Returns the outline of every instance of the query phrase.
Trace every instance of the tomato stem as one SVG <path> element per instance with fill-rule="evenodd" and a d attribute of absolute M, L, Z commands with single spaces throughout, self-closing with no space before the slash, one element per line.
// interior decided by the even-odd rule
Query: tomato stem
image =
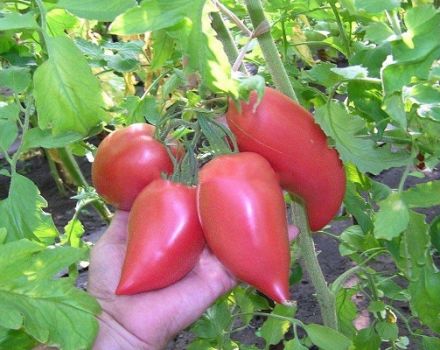
<path fill-rule="evenodd" d="M 90 187 L 82 172 L 79 166 L 71 152 L 65 148 L 57 148 L 61 160 L 65 169 L 71 176 L 76 185 L 84 188 Z M 103 220 L 108 223 L 111 221 L 111 213 L 105 204 L 99 201 L 92 202 L 92 204 Z"/>
<path fill-rule="evenodd" d="M 218 38 L 222 44 L 225 52 L 231 65 L 233 65 L 236 59 L 239 54 L 238 50 L 232 38 L 231 34 L 225 25 L 220 13 L 216 12 L 212 12 L 212 26 L 218 35 Z M 246 74 L 247 73 L 244 64 L 240 64 L 240 71 Z"/>
<path fill-rule="evenodd" d="M 304 267 L 315 289 L 324 325 L 337 330 L 338 328 L 338 323 L 336 311 L 336 300 L 335 296 L 331 291 L 328 286 L 318 261 L 313 240 L 309 229 L 305 210 L 302 204 L 295 201 L 291 207 L 295 226 L 296 224 L 300 230 L 298 242 L 302 255 L 302 259 Z"/>
<path fill-rule="evenodd" d="M 293 88 L 281 59 L 279 53 L 271 35 L 270 30 L 269 30 L 264 33 L 260 34 L 257 38 L 267 65 L 273 79 L 274 83 L 278 89 L 286 95 L 297 101 L 297 97 Z M 258 28 L 262 23 L 267 22 L 264 13 L 261 1 L 259 0 L 246 0 L 245 3 L 254 28 Z"/>

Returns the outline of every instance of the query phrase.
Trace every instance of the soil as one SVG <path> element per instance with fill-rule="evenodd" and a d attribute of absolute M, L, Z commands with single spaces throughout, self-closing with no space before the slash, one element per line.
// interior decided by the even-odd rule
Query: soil
<path fill-rule="evenodd" d="M 47 160 L 41 155 L 36 155 L 18 164 L 18 172 L 33 180 L 41 191 L 42 195 L 48 202 L 48 206 L 45 210 L 53 215 L 56 226 L 61 230 L 67 223 L 74 213 L 75 200 L 69 197 L 76 195 L 72 188 L 68 196 L 64 197 L 60 195 L 50 174 Z M 346 258 L 340 256 L 337 241 L 323 234 L 316 234 L 314 237 L 319 253 L 318 257 L 324 274 L 328 282 L 332 282 L 342 273 L 353 266 L 353 262 Z M 291 292 L 298 304 L 298 311 L 296 317 L 306 323 L 320 323 L 321 319 L 316 299 L 313 294 L 314 290 L 305 273 L 301 282 L 296 284 L 292 287 Z M 80 218 L 85 228 L 85 240 L 95 243 L 105 230 L 106 224 L 93 209 L 82 211 Z M 397 188 L 402 174 L 402 169 L 392 169 L 375 177 L 376 180 L 386 184 L 392 188 Z M 264 340 L 255 336 L 255 329 L 250 327 L 236 334 L 235 338 L 246 344 L 254 344 L 259 347 L 264 347 Z M 424 180 L 409 176 L 405 184 L 405 189 L 418 183 L 436 179 L 440 179 L 440 166 L 426 172 Z M 189 332 L 185 331 L 177 336 L 167 349 L 184 350 L 193 337 Z M 339 234 L 352 223 L 348 221 L 337 221 L 331 227 L 332 233 Z M 8 183 L 8 178 L 0 175 L 0 199 L 7 197 Z M 85 176 L 90 182 L 90 164 L 84 159 L 78 159 Z M 427 216 L 428 222 L 440 213 L 440 207 L 435 207 L 423 211 Z M 87 270 L 80 274 L 78 281 L 78 287 L 86 288 L 87 280 Z M 395 266 L 391 261 L 384 259 L 378 263 L 385 269 L 391 269 Z M 260 318 L 255 318 L 251 323 L 255 328 L 264 321 Z M 283 348 L 280 346 L 272 346 L 272 350 Z M 408 310 L 403 307 L 402 311 L 407 314 Z M 0 165 L 5 161 L 0 158 Z M 362 304 L 361 296 L 358 303 Z"/>

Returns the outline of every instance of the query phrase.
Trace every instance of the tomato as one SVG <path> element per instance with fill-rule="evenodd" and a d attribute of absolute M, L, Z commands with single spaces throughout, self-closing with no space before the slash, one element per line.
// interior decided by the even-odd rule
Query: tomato
<path fill-rule="evenodd" d="M 240 151 L 256 152 L 268 160 L 279 177 L 282 187 L 303 199 L 307 211 L 310 228 L 315 231 L 320 229 L 330 222 L 340 208 L 345 192 L 345 173 L 337 152 L 328 146 L 326 137 L 320 127 L 314 122 L 313 115 L 292 100 L 274 89 L 266 88 L 264 96 L 259 105 L 255 108 L 257 97 L 256 92 L 252 93 L 249 103 L 242 103 L 240 112 L 231 101 L 227 114 L 227 121 L 231 131 L 235 134 Z"/>
<path fill-rule="evenodd" d="M 179 280 L 192 270 L 198 259 L 205 245 L 203 233 L 198 218 L 196 204 L 196 188 L 162 179 L 157 179 L 147 186 L 136 199 L 129 214 L 128 227 L 128 240 L 126 254 L 120 281 L 116 291 L 118 295 L 126 295 L 144 292 L 165 287 Z"/>
<path fill-rule="evenodd" d="M 165 146 L 153 138 L 155 127 L 148 124 L 137 123 L 113 132 L 104 139 L 99 146 L 92 168 L 92 181 L 98 193 L 109 203 L 120 209 L 129 210 L 135 198 L 142 190 L 147 185 L 152 181 L 160 177 L 162 173 L 170 174 L 173 170 L 173 165 Z"/>
<path fill-rule="evenodd" d="M 255 153 L 245 152 L 236 154 L 219 156 L 205 165 L 199 173 L 199 182 L 197 200 L 199 216 L 208 246 L 223 264 L 239 279 L 255 287 L 267 296 L 280 303 L 287 302 L 289 298 L 289 276 L 290 258 L 286 216 L 283 195 L 276 175 L 268 162 L 262 157 Z"/>

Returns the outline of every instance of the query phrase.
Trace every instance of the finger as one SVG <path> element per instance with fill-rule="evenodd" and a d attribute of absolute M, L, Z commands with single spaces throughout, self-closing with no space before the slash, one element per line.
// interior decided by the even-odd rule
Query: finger
<path fill-rule="evenodd" d="M 128 229 L 127 231 L 129 211 L 117 210 L 114 215 L 110 224 L 106 231 L 102 237 L 103 241 L 104 239 L 106 243 L 124 243 L 127 239 L 128 233 Z"/>

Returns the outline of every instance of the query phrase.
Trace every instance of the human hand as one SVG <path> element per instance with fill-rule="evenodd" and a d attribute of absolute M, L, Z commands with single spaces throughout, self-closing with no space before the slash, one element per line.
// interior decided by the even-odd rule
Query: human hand
<path fill-rule="evenodd" d="M 192 271 L 182 279 L 174 284 L 162 289 L 128 296 L 118 296 L 114 294 L 119 281 L 126 247 L 127 235 L 128 212 L 122 211 L 116 211 L 111 224 L 92 250 L 89 272 L 88 292 L 96 297 L 103 310 L 99 317 L 100 329 L 94 346 L 94 350 L 133 349 L 162 349 L 172 337 L 198 319 L 209 306 L 219 297 L 234 287 L 237 281 L 207 248 L 204 249 L 198 262 Z M 289 229 L 290 240 L 298 235 L 298 229 L 292 225 Z"/>

